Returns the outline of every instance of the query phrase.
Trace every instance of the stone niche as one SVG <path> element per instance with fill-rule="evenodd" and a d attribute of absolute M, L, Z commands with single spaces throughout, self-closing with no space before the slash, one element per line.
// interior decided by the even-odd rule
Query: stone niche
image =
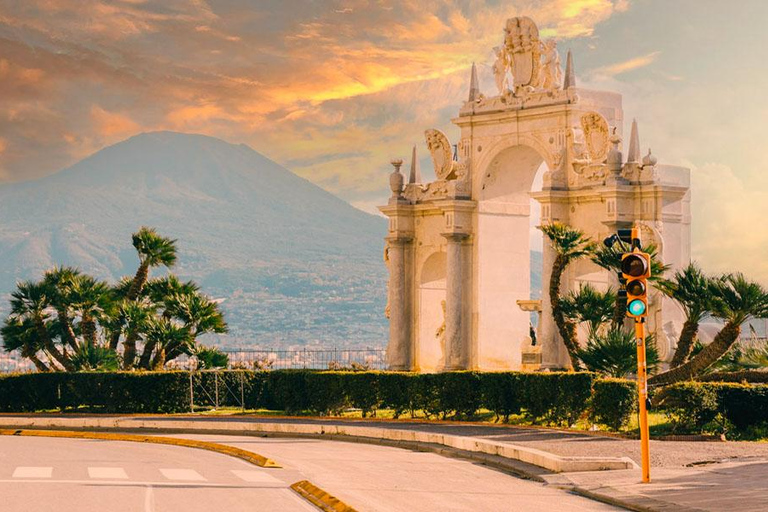
<path fill-rule="evenodd" d="M 641 158 L 638 129 L 633 121 L 625 160 L 622 152 L 624 119 L 620 94 L 578 88 L 570 51 L 563 72 L 557 46 L 553 40 L 541 40 L 535 22 L 523 16 L 506 20 L 493 67 L 497 91 L 487 95 L 480 91 L 473 64 L 468 97 L 453 120 L 459 136 L 455 147 L 441 130 L 427 129 L 424 135 L 437 180 L 422 183 L 414 148 L 408 178 L 401 171 L 403 160 L 393 160 L 394 170 L 390 176 L 391 199 L 379 210 L 390 219 L 384 259 L 389 270 L 387 314 L 391 323 L 388 356 L 390 369 L 432 372 L 457 369 L 504 370 L 563 368 L 568 365 L 568 356 L 555 328 L 548 299 L 549 276 L 555 256 L 548 243 L 544 243 L 540 313 L 532 347 L 531 312 L 519 305 L 531 301 L 530 234 L 531 196 L 539 205 L 542 223 L 558 221 L 577 227 L 597 241 L 623 227 L 640 226 L 644 242 L 655 243 L 664 262 L 677 270 L 690 261 L 689 170 L 660 164 L 650 152 Z M 676 340 L 671 338 L 682 322 L 682 313 L 668 300 L 655 293 L 651 295 L 649 327 L 656 335 L 661 357 L 670 357 Z M 570 266 L 562 281 L 562 291 L 575 290 L 585 282 L 604 290 L 615 278 L 586 260 Z M 538 173 L 542 190 L 531 192 Z"/>

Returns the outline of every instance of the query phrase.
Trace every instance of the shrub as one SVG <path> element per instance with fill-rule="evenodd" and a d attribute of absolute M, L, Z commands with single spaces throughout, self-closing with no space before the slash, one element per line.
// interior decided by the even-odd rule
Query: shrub
<path fill-rule="evenodd" d="M 406 412 L 410 412 L 413 417 L 416 405 L 414 399 L 415 389 L 420 377 L 416 374 L 403 372 L 384 372 L 379 375 L 378 381 L 379 393 L 382 408 L 387 408 L 392 410 L 395 418 L 398 418 Z"/>
<path fill-rule="evenodd" d="M 522 406 L 524 399 L 520 374 L 508 372 L 499 372 L 483 374 L 480 380 L 483 405 L 495 414 L 497 422 L 501 417 L 507 423 L 510 415 L 521 413 Z"/>
<path fill-rule="evenodd" d="M 434 392 L 437 397 L 439 410 L 443 417 L 452 416 L 459 418 L 472 418 L 482 404 L 481 374 L 469 371 L 461 371 L 436 374 L 433 379 Z"/>
<path fill-rule="evenodd" d="M 748 383 L 753 383 L 768 384 L 768 371 L 748 370 L 742 370 L 744 371 L 726 372 L 716 372 L 700 376 L 696 378 L 697 381 L 706 382 L 719 382 Z"/>
<path fill-rule="evenodd" d="M 710 384 L 717 392 L 720 404 L 720 410 L 729 421 L 737 428 L 741 430 L 768 422 L 768 385 L 758 385 L 754 386 L 733 384 Z"/>
<path fill-rule="evenodd" d="M 351 406 L 360 409 L 364 418 L 370 414 L 375 415 L 375 412 L 379 407 L 381 400 L 379 390 L 380 373 L 367 371 L 365 372 L 353 372 L 344 377 L 345 394 Z"/>
<path fill-rule="evenodd" d="M 674 430 L 700 433 L 705 425 L 715 419 L 719 409 L 717 389 L 713 386 L 694 382 L 681 382 L 660 389 L 654 397 L 655 406 L 664 410 L 671 420 Z"/>
<path fill-rule="evenodd" d="M 633 381 L 618 379 L 601 379 L 594 382 L 589 412 L 591 421 L 607 426 L 611 430 L 618 431 L 628 423 L 637 407 L 637 386 Z"/>
<path fill-rule="evenodd" d="M 587 409 L 589 402 L 594 374 L 585 372 L 559 372 L 543 373 L 520 373 L 520 382 L 524 390 L 524 407 L 527 415 L 535 422 L 543 420 L 548 423 L 572 425 Z"/>

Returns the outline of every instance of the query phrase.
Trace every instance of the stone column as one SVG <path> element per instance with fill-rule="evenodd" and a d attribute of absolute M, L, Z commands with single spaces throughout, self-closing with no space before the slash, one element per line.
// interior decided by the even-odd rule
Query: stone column
<path fill-rule="evenodd" d="M 541 347 L 542 361 L 542 368 L 547 369 L 558 368 L 562 367 L 560 352 L 560 347 L 561 343 L 554 321 L 549 294 L 549 288 L 552 266 L 556 257 L 555 252 L 546 236 L 544 238 L 542 264 L 542 305 L 537 332 L 537 341 Z"/>
<path fill-rule="evenodd" d="M 390 338 L 387 350 L 387 356 L 390 370 L 408 371 L 414 369 L 414 355 L 411 322 L 411 311 L 410 290 L 406 264 L 407 254 L 412 238 L 401 236 L 389 236 L 387 240 L 389 247 L 388 253 L 390 274 L 389 283 L 390 325 Z"/>
<path fill-rule="evenodd" d="M 465 294 L 464 285 L 466 281 L 464 254 L 464 242 L 469 234 L 461 233 L 443 233 L 442 235 L 447 239 L 446 288 L 445 343 L 446 356 L 445 361 L 445 371 L 454 370 L 469 369 L 469 353 L 468 324 L 465 313 L 466 309 L 464 302 Z"/>

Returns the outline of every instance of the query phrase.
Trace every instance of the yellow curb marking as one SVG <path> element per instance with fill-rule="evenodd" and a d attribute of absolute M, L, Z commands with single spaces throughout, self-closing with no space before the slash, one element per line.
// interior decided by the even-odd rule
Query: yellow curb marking
<path fill-rule="evenodd" d="M 291 489 L 320 509 L 326 512 L 357 512 L 355 509 L 344 503 L 335 497 L 306 480 L 302 480 L 291 485 Z"/>
<path fill-rule="evenodd" d="M 272 460 L 256 453 L 238 448 L 217 443 L 197 440 L 156 436 L 99 432 L 44 430 L 22 430 L 0 429 L 0 435 L 13 436 L 90 439 L 149 443 L 188 447 L 211 451 L 235 457 L 260 467 L 271 468 L 280 468 L 281 466 Z"/>

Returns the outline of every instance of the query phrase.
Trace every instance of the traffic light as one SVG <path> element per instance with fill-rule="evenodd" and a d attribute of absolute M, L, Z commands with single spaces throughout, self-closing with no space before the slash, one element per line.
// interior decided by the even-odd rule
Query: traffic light
<path fill-rule="evenodd" d="M 627 316 L 634 318 L 647 317 L 648 303 L 647 290 L 648 292 L 647 279 L 651 276 L 650 259 L 650 255 L 635 248 L 632 252 L 626 253 L 622 256 L 621 271 L 622 269 L 622 277 L 626 280 Z"/>

